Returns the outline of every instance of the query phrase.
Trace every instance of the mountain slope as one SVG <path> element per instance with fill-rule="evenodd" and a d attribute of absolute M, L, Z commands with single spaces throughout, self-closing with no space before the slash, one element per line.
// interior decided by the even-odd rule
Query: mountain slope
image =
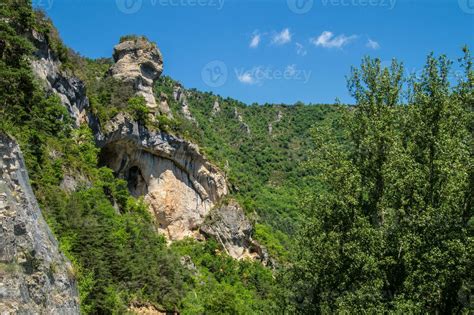
<path fill-rule="evenodd" d="M 53 26 L 40 12 L 33 12 L 28 1 L 9 1 L 7 6 L 2 7 L 1 86 L 4 104 L 1 108 L 1 130 L 15 135 L 23 150 L 33 189 L 49 225 L 59 241 L 61 248 L 72 262 L 78 282 L 82 312 L 123 312 L 127 309 L 144 307 L 188 313 L 216 312 L 226 310 L 231 313 L 271 313 L 276 311 L 278 290 L 273 271 L 257 261 L 232 259 L 226 253 L 241 253 L 239 246 L 255 252 L 248 257 L 268 257 L 264 247 L 252 241 L 252 237 L 267 246 L 275 268 L 277 260 L 286 260 L 286 232 L 292 232 L 290 225 L 297 225 L 298 175 L 297 161 L 301 160 L 307 147 L 307 130 L 316 117 L 323 117 L 326 110 L 319 107 L 267 107 L 260 112 L 272 122 L 272 128 L 251 117 L 261 108 L 248 108 L 233 100 L 224 100 L 208 94 L 186 90 L 165 77 L 155 84 L 154 92 L 160 106 L 157 113 L 153 112 L 134 95 L 133 88 L 108 74 L 113 62 L 106 60 L 90 60 L 80 57 L 64 47 Z M 140 135 L 152 138 L 160 134 L 167 143 L 174 137 L 183 137 L 185 142 L 200 144 L 203 154 L 223 171 L 230 188 L 230 196 L 219 201 L 202 230 L 207 241 L 186 239 L 167 246 L 164 238 L 157 230 L 156 219 L 149 211 L 149 203 L 135 197 L 138 185 L 131 185 L 131 176 L 121 176 L 119 171 L 100 166 L 108 163 L 101 141 L 107 138 L 106 125 L 121 115 L 132 118 L 127 124 L 140 131 Z M 252 220 L 247 222 L 232 198 L 238 200 Z M 189 175 L 197 158 L 192 158 L 191 163 L 183 164 Z M 291 179 L 284 176 L 286 168 L 295 169 Z M 261 142 L 251 159 L 254 141 Z M 310 115 L 302 125 L 298 115 L 306 116 L 309 111 Z M 295 185 L 291 193 L 281 196 L 291 185 Z M 289 147 L 282 142 L 294 137 Z M 170 111 L 163 111 L 166 100 Z M 284 231 L 275 232 L 271 225 Z M 213 106 L 216 115 L 209 114 Z M 256 222 L 256 232 L 250 227 Z M 255 198 L 257 207 L 251 203 Z"/>

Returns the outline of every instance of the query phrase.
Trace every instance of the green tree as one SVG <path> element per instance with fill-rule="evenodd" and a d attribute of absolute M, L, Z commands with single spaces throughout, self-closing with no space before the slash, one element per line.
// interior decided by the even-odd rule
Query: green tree
<path fill-rule="evenodd" d="M 465 89 L 472 89 L 472 70 L 467 69 L 465 81 L 453 90 L 450 86 L 449 77 L 451 64 L 444 55 L 436 59 L 430 54 L 421 77 L 412 81 L 412 99 L 405 111 L 406 118 L 397 141 L 393 144 L 385 170 L 386 186 L 383 203 L 388 214 L 385 230 L 387 242 L 387 256 L 391 258 L 387 268 L 387 283 L 386 290 L 394 297 L 394 309 L 408 310 L 416 312 L 425 311 L 440 313 L 458 312 L 465 306 L 466 292 L 464 288 L 468 280 L 469 242 L 467 224 L 469 216 L 468 199 L 472 192 L 469 188 L 469 180 L 472 175 L 472 161 L 469 145 L 472 140 L 468 131 L 469 113 L 466 106 L 466 93 L 473 93 Z M 470 58 L 466 49 L 466 59 Z"/>
<path fill-rule="evenodd" d="M 318 173 L 318 181 L 322 183 L 323 188 L 315 187 L 316 192 L 306 196 L 305 202 L 307 219 L 298 236 L 298 245 L 295 250 L 295 260 L 288 280 L 296 289 L 291 295 L 292 302 L 289 311 L 311 314 L 331 313 L 335 311 L 346 311 L 355 312 L 383 310 L 382 301 L 383 274 L 380 265 L 384 245 L 381 232 L 373 224 L 371 218 L 361 206 L 360 196 L 363 192 L 360 173 L 351 159 L 344 140 L 336 137 L 332 131 L 335 126 L 327 126 L 320 128 L 316 128 L 313 133 L 316 140 L 317 146 L 308 165 Z M 337 124 L 341 126 L 344 119 Z"/>
<path fill-rule="evenodd" d="M 148 118 L 149 113 L 150 113 L 145 100 L 142 96 L 135 96 L 137 97 L 133 97 L 128 100 L 128 110 L 132 115 L 135 120 L 143 124 L 146 124 L 149 120 L 149 116 Z"/>
<path fill-rule="evenodd" d="M 462 64 L 466 69 L 466 76 L 455 89 L 450 87 L 450 62 L 443 56 L 437 59 L 430 55 L 421 78 L 412 78 L 408 85 L 408 104 L 400 107 L 403 83 L 403 68 L 395 61 L 389 69 L 382 68 L 378 60 L 365 59 L 360 70 L 354 70 L 349 80 L 349 88 L 357 102 L 354 112 L 344 121 L 348 122 L 347 134 L 342 140 L 330 135 L 339 125 L 316 130 L 314 137 L 319 144 L 309 164 L 318 174 L 323 187 L 323 194 L 319 188 L 307 197 L 308 218 L 299 236 L 297 258 L 290 274 L 290 280 L 298 285 L 293 297 L 293 308 L 304 313 L 323 313 L 337 311 L 375 311 L 451 313 L 465 311 L 472 287 L 472 276 L 469 272 L 472 259 L 472 232 L 467 224 L 472 216 L 471 201 L 472 195 L 472 128 L 472 73 L 470 52 L 466 49 Z"/>

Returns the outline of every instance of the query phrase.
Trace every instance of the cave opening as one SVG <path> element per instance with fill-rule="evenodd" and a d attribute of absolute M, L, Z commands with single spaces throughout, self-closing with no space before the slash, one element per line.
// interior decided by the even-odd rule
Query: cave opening
<path fill-rule="evenodd" d="M 122 146 L 118 145 L 109 145 L 101 149 L 99 156 L 99 166 L 104 166 L 112 169 L 115 177 L 124 179 L 127 183 L 127 188 L 132 196 L 137 197 L 146 195 L 148 191 L 148 186 L 140 166 L 132 162 Z"/>
<path fill-rule="evenodd" d="M 128 184 L 128 188 L 131 194 L 135 197 L 142 196 L 146 194 L 147 192 L 147 185 L 142 173 L 139 167 L 137 166 L 131 166 L 133 167 L 129 168 L 126 174 L 125 178 Z"/>
<path fill-rule="evenodd" d="M 145 76 L 147 78 L 154 78 L 157 76 L 157 72 L 153 65 L 148 63 L 144 63 L 140 65 L 140 69 L 144 77 Z"/>

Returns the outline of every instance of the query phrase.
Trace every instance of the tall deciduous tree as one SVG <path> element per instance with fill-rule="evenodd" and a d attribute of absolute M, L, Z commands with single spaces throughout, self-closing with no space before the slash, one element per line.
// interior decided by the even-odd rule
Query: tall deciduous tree
<path fill-rule="evenodd" d="M 472 91 L 472 60 L 466 48 L 462 64 L 466 70 L 464 79 L 453 89 L 450 85 L 451 63 L 443 56 L 437 59 L 430 55 L 421 77 L 406 81 L 403 77 L 403 67 L 394 60 L 389 68 L 382 67 L 379 60 L 364 59 L 360 69 L 354 69 L 348 81 L 349 88 L 358 105 L 345 118 L 347 134 L 344 139 L 328 136 L 337 126 L 315 131 L 315 140 L 322 139 L 308 166 L 318 171 L 324 190 L 322 194 L 307 196 L 308 218 L 299 236 L 297 256 L 290 278 L 295 287 L 293 309 L 305 313 L 324 313 L 330 311 L 360 311 L 453 312 L 467 309 L 467 298 L 472 288 L 472 277 L 469 273 L 469 263 L 472 259 L 472 233 L 468 222 L 472 216 Z M 405 91 L 409 96 L 407 105 L 400 105 Z"/>

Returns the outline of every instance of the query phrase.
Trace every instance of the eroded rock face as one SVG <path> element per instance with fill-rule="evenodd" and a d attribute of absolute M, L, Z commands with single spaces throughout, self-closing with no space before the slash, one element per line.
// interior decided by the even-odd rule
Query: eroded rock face
<path fill-rule="evenodd" d="M 89 101 L 86 96 L 84 83 L 77 78 L 68 76 L 60 69 L 61 63 L 53 54 L 48 45 L 48 43 L 42 34 L 33 31 L 31 37 L 37 49 L 35 53 L 36 59 L 31 61 L 32 69 L 36 76 L 45 84 L 45 88 L 59 96 L 62 103 L 67 109 L 76 126 L 76 127 L 88 119 L 86 110 L 89 106 Z"/>
<path fill-rule="evenodd" d="M 214 238 L 219 241 L 227 253 L 234 258 L 239 259 L 247 258 L 260 260 L 262 248 L 252 240 L 252 225 L 237 202 L 233 201 L 217 206 L 228 193 L 228 188 L 224 174 L 201 155 L 197 146 L 186 141 L 161 132 L 151 132 L 123 114 L 119 114 L 106 126 L 104 135 L 97 139 L 102 148 L 101 162 L 114 170 L 117 176 L 127 180 L 129 191 L 135 196 L 143 196 L 154 218 L 157 229 L 171 241 L 180 240 L 186 237 L 201 239 L 205 236 Z"/>
<path fill-rule="evenodd" d="M 135 90 L 137 95 L 143 96 L 147 105 L 150 109 L 158 110 L 158 106 L 154 96 L 153 87 L 154 82 L 161 75 L 163 68 L 163 62 L 161 53 L 155 44 L 143 38 L 137 38 L 124 41 L 115 46 L 113 56 L 115 63 L 110 70 L 111 75 L 118 80 L 132 84 Z"/>
<path fill-rule="evenodd" d="M 222 205 L 212 210 L 205 222 L 201 227 L 201 232 L 207 236 L 210 236 L 216 239 L 223 247 L 229 255 L 237 259 L 241 259 L 247 257 L 251 257 L 252 255 L 249 249 L 251 248 L 253 242 L 251 236 L 253 228 L 252 225 L 246 217 L 242 209 L 237 202 L 232 200 L 227 204 Z"/>
<path fill-rule="evenodd" d="M 168 98 L 166 94 L 165 93 L 161 93 L 160 95 L 160 99 L 159 110 L 161 114 L 165 115 L 170 118 L 173 118 L 173 116 L 170 108 L 168 102 Z"/>
<path fill-rule="evenodd" d="M 158 309 L 154 306 L 149 304 L 150 305 L 133 305 L 129 307 L 128 311 L 130 314 L 141 315 L 161 315 L 176 314 L 178 313 L 163 311 Z"/>
<path fill-rule="evenodd" d="M 181 111 L 186 119 L 193 122 L 197 124 L 197 120 L 193 117 L 189 107 L 186 91 L 179 85 L 175 85 L 173 89 L 173 99 L 181 105 Z"/>
<path fill-rule="evenodd" d="M 221 110 L 220 105 L 218 100 L 216 99 L 213 104 L 213 109 L 212 107 L 211 115 L 214 116 L 218 114 Z"/>
<path fill-rule="evenodd" d="M 79 314 L 79 300 L 75 281 L 71 264 L 59 251 L 57 242 L 43 218 L 35 197 L 29 184 L 29 180 L 22 156 L 18 146 L 12 139 L 0 133 L 0 284 L 0 314 Z"/>
<path fill-rule="evenodd" d="M 238 112 L 237 108 L 234 108 L 234 117 L 239 121 L 241 130 L 249 134 L 251 133 L 250 127 L 244 122 L 243 118 L 239 112 Z"/>
<path fill-rule="evenodd" d="M 47 88 L 57 94 L 76 121 L 76 125 L 87 122 L 95 134 L 97 144 L 102 148 L 102 163 L 112 168 L 118 176 L 126 179 L 131 193 L 135 196 L 144 196 L 158 228 L 169 240 L 179 240 L 185 237 L 203 238 L 202 233 L 211 238 L 222 233 L 226 250 L 233 258 L 254 257 L 253 250 L 243 248 L 252 243 L 249 239 L 250 231 L 244 222 L 238 228 L 223 229 L 219 220 L 215 229 L 218 234 L 212 234 L 210 224 L 200 230 L 206 217 L 219 201 L 229 192 L 224 174 L 201 155 L 197 146 L 189 142 L 161 132 L 151 132 L 123 114 L 119 114 L 106 126 L 100 126 L 96 117 L 87 110 L 89 103 L 85 93 L 84 84 L 76 78 L 70 77 L 60 71 L 60 63 L 52 54 L 43 38 L 37 37 L 38 59 L 31 62 L 38 77 L 48 84 Z M 114 58 L 116 62 L 109 72 L 115 78 L 132 84 L 138 95 L 142 95 L 150 108 L 162 114 L 172 117 L 166 95 L 161 95 L 157 105 L 152 89 L 154 82 L 162 72 L 162 59 L 159 51 L 154 44 L 142 39 L 121 42 L 115 47 Z M 173 92 L 173 99 L 179 102 L 187 119 L 196 122 L 189 110 L 185 89 L 177 85 Z M 227 209 L 223 214 L 229 213 L 231 221 L 238 222 L 231 218 L 236 215 L 245 222 L 245 216 L 238 205 Z M 65 191 L 74 190 L 78 179 L 66 177 L 61 186 Z M 217 99 L 213 107 L 213 115 L 221 111 Z M 242 128 L 250 131 L 236 110 L 236 117 L 242 124 Z M 231 209 L 235 209 L 237 213 L 233 215 Z"/>
<path fill-rule="evenodd" d="M 268 133 L 271 135 L 273 131 L 273 125 L 274 123 L 278 123 L 282 120 L 283 116 L 282 112 L 278 110 L 277 115 L 274 121 L 269 123 L 268 126 Z"/>
<path fill-rule="evenodd" d="M 151 132 L 130 119 L 126 115 L 119 114 L 106 128 L 105 135 L 97 141 L 102 148 L 101 161 L 114 170 L 118 176 L 127 180 L 130 192 L 136 196 L 144 196 L 155 219 L 158 229 L 162 232 L 171 240 L 178 240 L 187 237 L 196 237 L 199 227 L 210 210 L 220 199 L 228 193 L 228 189 L 225 178 L 221 171 L 211 164 L 201 155 L 197 146 L 186 141 L 161 132 Z"/>

